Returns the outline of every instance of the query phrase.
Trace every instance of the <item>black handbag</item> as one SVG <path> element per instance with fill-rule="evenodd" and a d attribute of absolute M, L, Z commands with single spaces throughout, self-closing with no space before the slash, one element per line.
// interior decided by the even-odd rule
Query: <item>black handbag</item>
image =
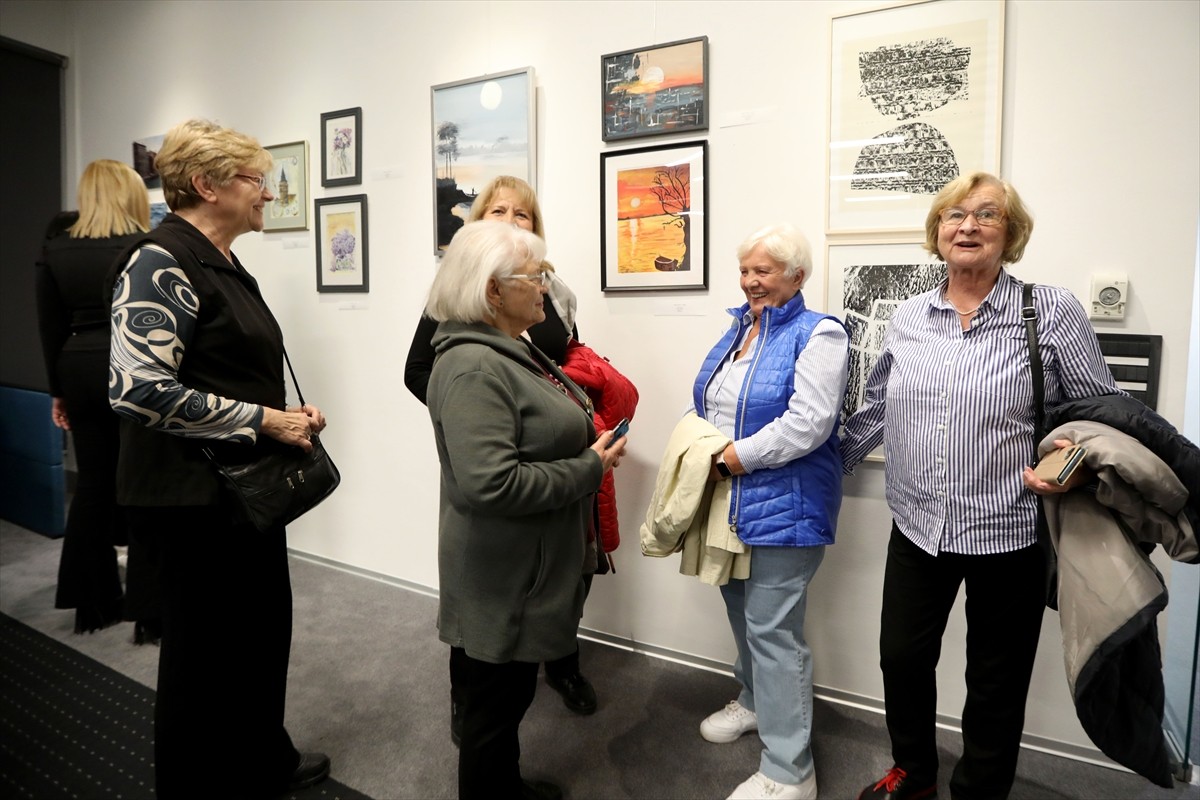
<path fill-rule="evenodd" d="M 286 525 L 312 509 L 334 492 L 341 480 L 340 473 L 317 436 L 311 436 L 312 451 L 307 453 L 298 447 L 287 447 L 285 452 L 272 452 L 248 463 L 222 464 L 208 447 L 203 451 L 214 466 L 239 518 L 261 531 Z M 301 405 L 305 402 L 285 350 L 284 356 Z"/>

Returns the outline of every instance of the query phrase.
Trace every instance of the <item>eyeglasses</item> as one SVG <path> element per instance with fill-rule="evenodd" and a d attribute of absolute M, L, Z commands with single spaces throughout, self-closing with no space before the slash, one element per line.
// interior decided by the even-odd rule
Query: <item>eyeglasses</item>
<path fill-rule="evenodd" d="M 949 208 L 941 212 L 939 216 L 942 225 L 960 225 L 965 222 L 968 216 L 974 216 L 977 224 L 982 226 L 991 227 L 1001 226 L 1006 216 L 999 210 L 994 208 L 981 208 L 972 212 L 959 208 Z"/>
<path fill-rule="evenodd" d="M 536 281 L 543 286 L 547 286 L 550 281 L 550 275 L 549 271 L 542 270 L 532 274 L 514 274 L 506 277 L 510 278 L 531 281 Z"/>
<path fill-rule="evenodd" d="M 260 175 L 258 176 L 246 174 L 235 174 L 234 177 L 247 179 L 256 184 L 260 192 L 264 190 L 267 186 L 268 178 L 266 175 Z"/>

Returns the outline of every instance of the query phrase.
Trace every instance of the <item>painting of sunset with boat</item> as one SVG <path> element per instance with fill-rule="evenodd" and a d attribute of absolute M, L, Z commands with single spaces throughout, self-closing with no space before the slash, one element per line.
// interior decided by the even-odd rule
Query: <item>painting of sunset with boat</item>
<path fill-rule="evenodd" d="M 618 273 L 690 270 L 691 265 L 688 252 L 690 200 L 690 165 L 686 163 L 617 171 L 617 217 Z"/>
<path fill-rule="evenodd" d="M 705 192 L 706 143 L 698 142 L 602 154 L 603 255 L 605 275 L 604 288 L 695 288 L 706 281 L 704 216 Z"/>

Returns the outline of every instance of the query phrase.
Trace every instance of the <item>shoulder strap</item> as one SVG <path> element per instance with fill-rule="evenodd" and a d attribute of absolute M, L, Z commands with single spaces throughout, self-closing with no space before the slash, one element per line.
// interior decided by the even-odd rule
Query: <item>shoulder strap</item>
<path fill-rule="evenodd" d="M 1037 446 L 1045 435 L 1044 384 L 1044 374 L 1038 346 L 1037 325 L 1038 316 L 1033 301 L 1034 284 L 1026 282 L 1023 286 L 1023 306 L 1021 310 L 1021 317 L 1025 325 L 1030 353 L 1030 362 L 1033 386 L 1035 422 L 1034 461 L 1038 459 Z"/>
<path fill-rule="evenodd" d="M 289 358 L 287 354 L 286 348 L 283 348 L 283 352 L 286 363 L 294 385 L 296 389 L 299 402 L 302 408 L 305 404 L 304 399 Z"/>

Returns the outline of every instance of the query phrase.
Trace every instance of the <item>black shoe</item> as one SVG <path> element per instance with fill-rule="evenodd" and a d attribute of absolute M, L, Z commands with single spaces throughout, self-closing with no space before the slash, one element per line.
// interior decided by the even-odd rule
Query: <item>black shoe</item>
<path fill-rule="evenodd" d="M 865 787 L 858 796 L 858 800 L 919 800 L 936 797 L 937 782 L 921 781 L 910 778 L 905 770 L 898 767 L 892 767 L 882 779 Z"/>
<path fill-rule="evenodd" d="M 561 788 L 554 784 L 542 781 L 534 781 L 522 780 L 522 784 L 521 800 L 562 800 L 563 794 Z"/>
<path fill-rule="evenodd" d="M 329 758 L 324 753 L 301 753 L 300 762 L 288 780 L 287 791 L 296 791 L 314 785 L 327 778 L 330 773 L 331 763 Z"/>
<path fill-rule="evenodd" d="M 597 710 L 597 700 L 595 690 L 588 680 L 580 672 L 576 671 L 560 678 L 546 673 L 546 683 L 561 695 L 565 705 L 569 710 L 582 715 L 591 715 Z"/>
<path fill-rule="evenodd" d="M 450 726 L 452 743 L 457 747 L 461 747 L 461 741 L 463 725 L 463 717 L 462 706 L 452 699 L 451 706 L 451 724 Z"/>

